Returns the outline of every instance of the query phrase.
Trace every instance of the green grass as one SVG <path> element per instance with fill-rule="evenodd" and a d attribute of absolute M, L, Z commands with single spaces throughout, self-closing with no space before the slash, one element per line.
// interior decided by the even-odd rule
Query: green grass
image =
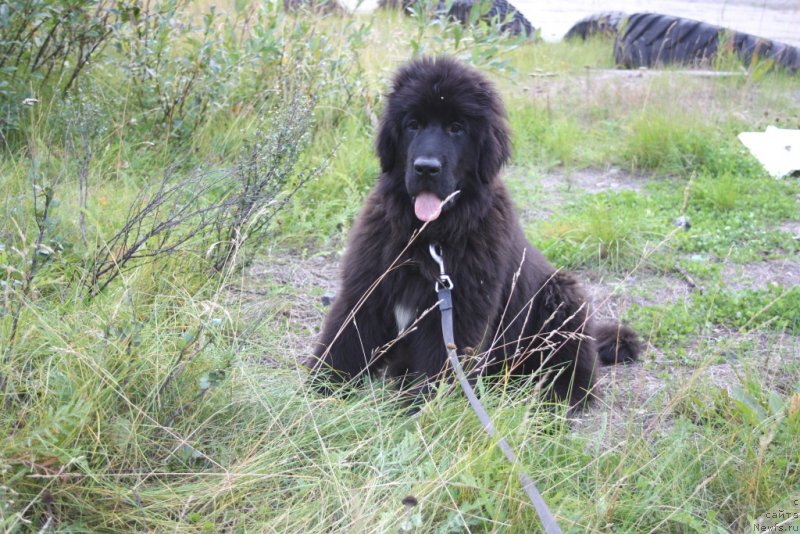
<path fill-rule="evenodd" d="M 251 42 L 220 18 L 207 45 L 211 61 L 193 64 L 202 83 L 187 99 L 181 127 L 159 121 L 156 101 L 137 98 L 142 88 L 128 77 L 120 47 L 105 47 L 68 98 L 46 89 L 33 107 L 19 104 L 27 95 L 2 85 L 2 107 L 25 119 L 4 132 L 0 175 L 0 531 L 531 532 L 538 523 L 511 467 L 484 433 L 456 387 L 444 385 L 416 416 L 410 416 L 393 388 L 376 380 L 344 398 L 322 398 L 308 388 L 298 360 L 308 353 L 325 310 L 317 301 L 355 215 L 380 170 L 373 152 L 374 129 L 391 71 L 418 51 L 459 54 L 492 77 L 508 104 L 515 155 L 506 175 L 529 237 L 560 268 L 577 268 L 596 279 L 624 280 L 629 303 L 615 312 L 638 329 L 649 345 L 643 362 L 607 378 L 603 400 L 576 419 L 539 398 L 532 382 L 480 384 L 486 406 L 567 532 L 720 532 L 749 530 L 754 517 L 798 492 L 800 445 L 800 363 L 797 359 L 800 300 L 798 288 L 728 279 L 733 267 L 762 266 L 764 260 L 799 262 L 800 244 L 781 225 L 799 220 L 800 184 L 770 179 L 736 142 L 735 133 L 797 118 L 796 79 L 758 66 L 740 79 L 701 79 L 670 71 L 634 77 L 612 71 L 611 42 L 527 43 L 388 13 L 366 16 L 288 17 L 269 6 L 251 14 Z M 92 260 L 126 221 L 142 190 L 151 191 L 168 171 L 178 179 L 234 169 L 247 151 L 281 128 L 280 109 L 295 92 L 313 98 L 313 119 L 306 148 L 290 170 L 289 187 L 308 169 L 319 168 L 259 237 L 246 242 L 233 265 L 214 273 L 208 256 L 220 244 L 207 237 L 190 241 L 178 252 L 124 265 L 118 278 L 97 295 L 88 288 Z M 174 44 L 155 79 L 166 84 L 188 71 L 174 51 L 197 46 L 197 35 L 186 25 L 208 6 L 188 6 L 182 23 L 169 25 Z M 614 190 L 590 182 L 611 170 L 636 186 Z M 219 10 L 241 16 L 243 5 L 225 5 Z M 175 237 L 189 231 L 185 224 L 162 236 Z M 678 217 L 689 218 L 688 230 L 673 225 Z M 686 275 L 704 291 L 686 288 Z M 402 504 L 410 494 L 419 505 Z"/>
<path fill-rule="evenodd" d="M 642 191 L 618 191 L 589 194 L 567 188 L 560 193 L 569 199 L 560 206 L 559 213 L 544 220 L 533 220 L 528 227 L 528 235 L 556 265 L 569 268 L 601 267 L 619 271 L 634 268 L 643 261 L 658 268 L 678 262 L 692 271 L 696 263 L 689 256 L 712 262 L 724 259 L 746 262 L 795 254 L 800 244 L 788 233 L 779 229 L 779 222 L 794 219 L 800 204 L 797 197 L 800 187 L 792 181 L 775 181 L 728 146 L 711 149 L 704 166 L 693 166 L 688 174 L 659 177 L 642 183 Z M 521 185 L 525 171 L 512 172 L 512 187 L 523 195 L 527 186 Z M 541 204 L 546 196 L 541 188 L 526 202 L 533 205 Z M 688 220 L 690 228 L 680 231 L 674 224 L 681 216 Z"/>
<path fill-rule="evenodd" d="M 618 271 L 634 268 L 641 260 L 646 260 L 646 251 L 665 239 L 668 229 L 664 224 L 658 225 L 659 215 L 651 202 L 632 192 L 623 192 L 619 194 L 601 194 L 588 196 L 580 200 L 562 215 L 553 217 L 539 224 L 529 232 L 536 245 L 552 260 L 562 267 L 573 268 L 602 265 Z"/>
<path fill-rule="evenodd" d="M 692 296 L 687 302 L 641 306 L 633 305 L 628 314 L 630 320 L 640 331 L 647 332 L 651 342 L 660 345 L 681 344 L 689 337 L 708 335 L 714 328 L 722 326 L 743 332 L 776 330 L 796 336 L 800 330 L 800 287 L 771 286 L 766 289 L 727 290 L 723 287 Z"/>
<path fill-rule="evenodd" d="M 317 164 L 326 163 L 325 173 L 309 187 L 302 189 L 286 215 L 287 237 L 303 240 L 311 239 L 318 242 L 346 236 L 346 230 L 358 211 L 359 205 L 352 202 L 352 198 L 363 198 L 375 182 L 380 169 L 374 154 L 372 128 L 366 124 L 363 117 L 346 116 L 336 129 L 322 129 L 315 138 L 314 145 L 319 154 L 308 154 L 309 159 Z"/>
<path fill-rule="evenodd" d="M 687 115 L 653 115 L 648 113 L 635 117 L 631 122 L 627 144 L 622 153 L 623 160 L 634 168 L 659 171 L 667 173 L 679 173 L 691 168 L 702 166 L 708 156 L 713 140 L 709 139 L 710 129 L 698 125 L 702 122 Z"/>

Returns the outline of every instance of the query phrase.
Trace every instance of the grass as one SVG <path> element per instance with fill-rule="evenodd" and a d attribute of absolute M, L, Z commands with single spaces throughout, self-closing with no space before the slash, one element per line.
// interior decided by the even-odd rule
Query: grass
<path fill-rule="evenodd" d="M 787 288 L 779 286 L 771 286 L 765 289 L 755 289 L 726 291 L 724 286 L 704 294 L 695 295 L 687 302 L 663 305 L 633 306 L 629 313 L 634 323 L 640 330 L 649 332 L 649 337 L 653 343 L 664 346 L 673 343 L 683 343 L 689 335 L 697 336 L 708 335 L 709 331 L 716 327 L 723 326 L 744 332 L 773 330 L 795 335 L 800 331 L 800 316 L 797 312 L 800 294 L 797 286 Z"/>
<path fill-rule="evenodd" d="M 1 164 L 0 273 L 0 530 L 8 531 L 530 532 L 538 522 L 510 466 L 483 433 L 458 390 L 443 384 L 420 413 L 410 418 L 392 388 L 376 380 L 344 398 L 321 398 L 305 386 L 305 371 L 295 363 L 308 352 L 325 312 L 318 297 L 335 286 L 337 253 L 379 169 L 371 144 L 388 77 L 399 62 L 418 51 L 455 53 L 491 75 L 506 100 L 514 137 L 514 158 L 506 175 L 528 236 L 559 267 L 580 270 L 601 310 L 607 306 L 638 329 L 649 344 L 642 363 L 602 374 L 603 401 L 577 418 L 539 399 L 532 383 L 480 384 L 487 407 L 567 532 L 643 532 L 746 531 L 760 514 L 796 494 L 800 485 L 800 363 L 797 356 L 800 301 L 796 275 L 784 273 L 800 263 L 800 243 L 784 228 L 798 220 L 800 187 L 795 179 L 773 180 L 739 147 L 734 134 L 774 122 L 797 127 L 796 78 L 760 67 L 739 78 L 705 79 L 677 72 L 629 73 L 612 69 L 611 42 L 527 43 L 388 13 L 350 17 L 288 17 L 268 6 L 252 13 L 254 40 L 235 47 L 226 21 L 219 19 L 210 44 L 214 61 L 195 65 L 209 85 L 184 102 L 188 120 L 177 130 L 157 121 L 157 108 L 140 103 L 114 46 L 95 58 L 70 98 L 42 93 L 37 104 L 21 107 L 22 94 L 0 93 L 26 120 L 4 133 Z M 139 192 L 157 184 L 168 169 L 178 178 L 233 168 L 245 150 L 282 126 L 278 117 L 288 87 L 313 96 L 314 117 L 308 147 L 289 170 L 291 186 L 304 169 L 320 168 L 258 239 L 245 242 L 234 263 L 216 273 L 208 267 L 215 242 L 199 237 L 174 253 L 122 266 L 119 277 L 97 295 L 87 289 L 92 260 L 127 219 Z M 226 87 L 205 112 L 199 102 L 211 87 Z M 199 3 L 187 8 L 185 21 L 199 19 L 209 6 Z M 193 34 L 172 24 L 176 48 Z M 238 14 L 244 5 L 224 4 L 219 12 Z"/>
<path fill-rule="evenodd" d="M 531 231 L 537 246 L 543 250 L 547 256 L 565 267 L 574 268 L 603 265 L 615 270 L 631 269 L 637 264 L 648 247 L 648 242 L 654 244 L 667 238 L 668 227 L 664 224 L 658 225 L 658 215 L 651 203 L 632 192 L 623 192 L 616 195 L 600 194 L 589 197 L 559 216 L 554 216 Z"/>

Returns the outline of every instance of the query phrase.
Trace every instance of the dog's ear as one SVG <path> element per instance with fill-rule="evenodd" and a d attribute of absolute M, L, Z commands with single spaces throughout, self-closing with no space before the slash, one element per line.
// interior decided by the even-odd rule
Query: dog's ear
<path fill-rule="evenodd" d="M 382 172 L 389 173 L 394 167 L 396 158 L 398 139 L 398 132 L 397 126 L 394 121 L 390 119 L 389 114 L 385 112 L 383 117 L 380 123 L 376 141 L 376 150 L 379 157 Z"/>
<path fill-rule="evenodd" d="M 503 165 L 507 162 L 511 154 L 511 146 L 509 130 L 504 119 L 504 115 L 501 109 L 500 113 L 492 113 L 487 119 L 490 123 L 488 128 L 483 132 L 478 143 L 477 164 L 476 173 L 481 182 L 487 184 L 493 180 L 498 174 Z"/>
<path fill-rule="evenodd" d="M 386 97 L 386 102 L 380 122 L 376 138 L 376 150 L 380 160 L 382 173 L 390 173 L 397 163 L 403 164 L 402 157 L 398 158 L 398 144 L 400 143 L 401 129 L 400 123 L 402 118 L 401 102 L 405 99 L 400 95 L 409 85 L 413 85 L 417 70 L 428 61 L 423 59 L 415 61 L 401 68 L 394 76 L 392 80 L 390 93 Z"/>

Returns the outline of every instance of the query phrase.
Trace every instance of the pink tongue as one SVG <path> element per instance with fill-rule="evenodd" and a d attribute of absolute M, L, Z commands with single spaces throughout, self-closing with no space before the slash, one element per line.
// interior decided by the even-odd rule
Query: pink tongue
<path fill-rule="evenodd" d="M 424 222 L 435 220 L 440 215 L 442 202 L 435 194 L 428 192 L 422 192 L 415 198 L 415 213 L 418 219 Z"/>

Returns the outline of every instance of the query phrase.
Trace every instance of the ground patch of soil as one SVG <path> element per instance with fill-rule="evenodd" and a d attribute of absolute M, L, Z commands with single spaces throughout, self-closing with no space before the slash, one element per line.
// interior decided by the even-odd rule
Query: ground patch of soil
<path fill-rule="evenodd" d="M 310 355 L 325 314 L 324 298 L 334 295 L 338 278 L 338 262 L 336 254 L 305 257 L 293 252 L 273 251 L 253 262 L 244 272 L 241 284 L 230 286 L 228 292 L 228 306 L 236 308 L 244 319 L 266 332 L 276 334 L 264 336 L 264 346 L 261 354 L 254 355 L 257 360 L 270 365 L 294 365 Z"/>
<path fill-rule="evenodd" d="M 772 284 L 788 288 L 800 285 L 800 262 L 796 259 L 789 259 L 770 260 L 759 262 L 752 262 L 741 264 L 726 262 L 723 267 L 722 279 L 724 280 L 727 289 L 735 291 L 746 289 L 765 289 Z"/>
<path fill-rule="evenodd" d="M 598 193 L 606 191 L 641 191 L 648 179 L 645 175 L 633 174 L 612 165 L 603 169 L 594 168 L 569 170 L 556 170 L 535 176 L 524 175 L 520 169 L 512 169 L 509 174 L 509 185 L 513 193 L 519 191 L 524 192 L 523 197 L 533 197 L 535 201 L 524 200 L 515 202 L 522 222 L 546 219 L 557 213 L 558 209 L 570 203 L 571 197 L 578 193 Z"/>
<path fill-rule="evenodd" d="M 568 171 L 559 170 L 548 173 L 541 177 L 540 183 L 545 190 L 552 190 L 566 194 L 576 189 L 591 193 L 598 193 L 606 191 L 620 191 L 625 190 L 640 191 L 646 182 L 647 176 L 632 174 L 614 166 L 610 166 L 604 169 L 597 169 L 593 168 Z"/>
<path fill-rule="evenodd" d="M 800 240 L 800 221 L 789 221 L 782 223 L 779 227 L 779 229 L 792 235 L 795 239 Z"/>
<path fill-rule="evenodd" d="M 730 394 L 734 387 L 739 386 L 744 376 L 756 376 L 762 388 L 788 394 L 792 392 L 800 375 L 800 337 L 775 332 L 751 332 L 743 333 L 718 327 L 712 332 L 689 342 L 678 359 L 674 351 L 649 347 L 640 364 L 600 368 L 597 382 L 599 401 L 573 419 L 573 427 L 590 437 L 590 441 L 600 450 L 607 450 L 632 437 L 647 439 L 670 426 L 693 392 L 706 391 L 710 388 L 725 388 Z"/>
<path fill-rule="evenodd" d="M 616 320 L 624 315 L 628 308 L 634 303 L 642 306 L 681 302 L 688 299 L 692 290 L 691 285 L 685 280 L 679 277 L 665 274 L 659 274 L 643 269 L 623 276 L 611 274 L 602 274 L 595 271 L 582 270 L 575 273 L 591 300 L 595 317 L 600 320 Z"/>

